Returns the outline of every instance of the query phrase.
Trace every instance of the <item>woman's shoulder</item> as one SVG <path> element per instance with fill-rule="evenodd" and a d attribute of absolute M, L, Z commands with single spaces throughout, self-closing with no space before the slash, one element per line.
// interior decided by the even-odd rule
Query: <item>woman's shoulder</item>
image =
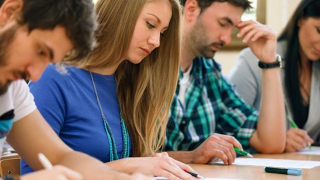
<path fill-rule="evenodd" d="M 313 69 L 312 75 L 315 77 L 315 81 L 316 79 L 319 83 L 320 85 L 320 60 L 316 61 L 313 62 L 313 66 L 312 71 Z"/>
<path fill-rule="evenodd" d="M 48 86 L 52 87 L 55 86 L 59 87 L 64 86 L 69 86 L 69 80 L 74 72 L 75 71 L 77 71 L 75 67 L 69 66 L 60 66 L 52 64 L 49 64 L 38 81 L 28 83 L 30 87 L 37 86 Z"/>
<path fill-rule="evenodd" d="M 77 74 L 77 71 L 81 71 L 81 69 L 71 66 L 60 66 L 51 64 L 47 66 L 47 67 L 43 73 L 40 79 L 40 80 L 47 79 L 45 80 L 63 81 L 68 79 L 75 74 Z"/>
<path fill-rule="evenodd" d="M 237 71 L 249 71 L 255 74 L 259 74 L 261 70 L 260 69 L 258 66 L 258 62 L 259 60 L 251 50 L 249 47 L 244 49 L 243 49 L 240 53 L 236 62 L 235 61 L 235 65 L 236 69 L 240 69 Z"/>
<path fill-rule="evenodd" d="M 256 63 L 258 60 L 258 59 L 254 54 L 249 47 L 248 47 L 244 49 L 240 52 L 238 60 L 246 62 L 252 64 L 252 63 Z"/>

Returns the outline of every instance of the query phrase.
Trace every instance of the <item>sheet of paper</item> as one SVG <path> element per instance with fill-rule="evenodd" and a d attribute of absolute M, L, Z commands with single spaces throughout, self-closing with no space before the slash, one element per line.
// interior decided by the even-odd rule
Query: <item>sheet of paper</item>
<path fill-rule="evenodd" d="M 310 169 L 317 166 L 320 166 L 320 161 L 306 161 L 294 160 L 274 159 L 254 158 L 236 158 L 235 163 L 234 161 L 233 165 L 255 166 L 268 166 L 272 167 L 291 168 L 301 168 Z M 217 162 L 213 164 L 223 164 L 222 160 Z"/>
<path fill-rule="evenodd" d="M 245 180 L 243 179 L 232 179 L 218 178 L 203 178 L 206 180 Z M 156 177 L 155 180 L 169 180 L 166 178 L 160 177 Z"/>
<path fill-rule="evenodd" d="M 243 179 L 232 179 L 218 178 L 205 178 L 205 180 L 245 180 Z"/>
<path fill-rule="evenodd" d="M 218 178 L 205 178 L 205 180 L 245 180 L 243 179 L 232 179 Z"/>
<path fill-rule="evenodd" d="M 320 155 L 320 147 L 312 147 L 310 150 L 307 146 L 306 148 L 296 153 L 301 154 L 316 155 Z"/>

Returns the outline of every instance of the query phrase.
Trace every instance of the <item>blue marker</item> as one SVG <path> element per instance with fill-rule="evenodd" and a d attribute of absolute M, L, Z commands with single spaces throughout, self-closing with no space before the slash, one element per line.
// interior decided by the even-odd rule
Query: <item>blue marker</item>
<path fill-rule="evenodd" d="M 302 171 L 301 169 L 287 168 L 278 168 L 270 167 L 266 167 L 264 168 L 265 172 L 271 173 L 275 173 L 284 174 L 293 175 L 297 176 L 302 175 Z"/>

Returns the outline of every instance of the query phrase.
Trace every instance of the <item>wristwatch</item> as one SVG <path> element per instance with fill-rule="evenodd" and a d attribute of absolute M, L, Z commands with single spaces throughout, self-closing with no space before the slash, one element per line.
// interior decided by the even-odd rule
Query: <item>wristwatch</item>
<path fill-rule="evenodd" d="M 280 55 L 278 53 L 276 56 L 276 61 L 271 63 L 265 63 L 260 61 L 258 62 L 258 66 L 263 69 L 268 69 L 278 67 L 282 68 L 282 60 Z"/>

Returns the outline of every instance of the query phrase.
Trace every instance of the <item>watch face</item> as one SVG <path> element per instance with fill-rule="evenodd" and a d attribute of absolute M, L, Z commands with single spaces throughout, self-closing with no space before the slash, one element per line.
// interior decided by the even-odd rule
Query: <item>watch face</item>
<path fill-rule="evenodd" d="M 276 58 L 277 62 L 279 62 L 279 67 L 282 68 L 283 66 L 283 64 L 281 56 L 278 54 L 277 53 Z"/>

